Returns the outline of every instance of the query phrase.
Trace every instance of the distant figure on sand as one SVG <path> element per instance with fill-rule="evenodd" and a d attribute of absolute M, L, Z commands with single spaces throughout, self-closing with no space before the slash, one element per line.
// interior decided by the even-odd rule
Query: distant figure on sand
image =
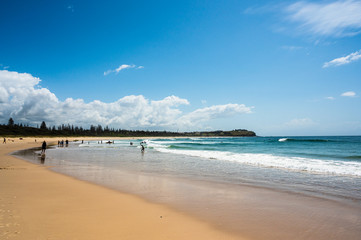
<path fill-rule="evenodd" d="M 47 145 L 45 139 L 42 144 L 42 152 L 40 153 L 45 154 L 46 148 Z"/>
<path fill-rule="evenodd" d="M 4 136 L 3 144 L 6 144 L 6 138 Z"/>

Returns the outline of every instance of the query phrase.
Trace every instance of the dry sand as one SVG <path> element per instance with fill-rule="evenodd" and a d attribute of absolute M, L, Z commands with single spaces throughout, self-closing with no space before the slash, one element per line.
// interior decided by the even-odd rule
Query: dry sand
<path fill-rule="evenodd" d="M 10 153 L 16 150 L 34 147 L 39 147 L 44 139 L 38 137 L 36 144 L 34 138 L 25 138 L 21 140 L 17 138 L 11 138 L 15 141 L 0 145 L 0 239 L 117 239 L 245 239 L 240 236 L 220 231 L 212 227 L 207 223 L 161 205 L 150 203 L 136 196 L 125 194 L 99 186 L 78 180 L 50 171 L 46 167 L 32 164 L 8 155 Z M 48 143 L 57 141 L 57 139 L 45 139 Z"/>

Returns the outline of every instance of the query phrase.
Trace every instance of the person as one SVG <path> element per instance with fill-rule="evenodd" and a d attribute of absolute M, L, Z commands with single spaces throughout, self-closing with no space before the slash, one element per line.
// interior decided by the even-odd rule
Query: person
<path fill-rule="evenodd" d="M 143 144 L 141 144 L 141 152 L 143 153 L 145 150 L 145 148 Z"/>
<path fill-rule="evenodd" d="M 6 144 L 6 138 L 4 136 L 3 144 Z"/>
<path fill-rule="evenodd" d="M 47 145 L 45 139 L 42 144 L 42 152 L 40 153 L 45 154 L 46 148 Z"/>

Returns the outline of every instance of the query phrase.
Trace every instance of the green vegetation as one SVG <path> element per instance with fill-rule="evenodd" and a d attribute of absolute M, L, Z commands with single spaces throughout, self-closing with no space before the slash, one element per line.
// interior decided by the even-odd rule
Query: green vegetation
<path fill-rule="evenodd" d="M 130 130 L 108 128 L 107 125 L 104 129 L 101 125 L 95 126 L 91 125 L 89 129 L 84 129 L 84 128 L 71 125 L 66 125 L 62 124 L 56 128 L 55 126 L 48 128 L 44 120 L 38 128 L 28 126 L 21 124 L 15 124 L 13 119 L 11 117 L 7 125 L 0 125 L 0 136 L 55 136 L 80 136 L 113 137 L 171 137 L 184 136 L 207 137 L 220 136 L 227 137 L 232 136 L 236 137 L 243 136 L 256 136 L 255 132 L 242 129 L 238 129 L 230 131 L 222 131 L 200 132 L 180 132 L 158 131 Z"/>

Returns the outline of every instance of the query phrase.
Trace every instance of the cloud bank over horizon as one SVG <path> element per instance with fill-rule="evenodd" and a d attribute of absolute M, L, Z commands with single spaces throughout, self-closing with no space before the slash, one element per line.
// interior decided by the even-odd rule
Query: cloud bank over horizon
<path fill-rule="evenodd" d="M 0 70 L 0 121 L 6 123 L 11 116 L 15 121 L 20 123 L 37 124 L 44 120 L 48 125 L 73 124 L 79 126 L 87 127 L 91 125 L 100 125 L 126 129 L 146 129 L 144 128 L 167 130 L 178 130 L 185 131 L 204 128 L 209 120 L 235 116 L 239 114 L 251 113 L 252 107 L 248 107 L 243 104 L 232 104 L 218 105 L 197 109 L 189 113 L 184 113 L 178 108 L 181 106 L 190 105 L 189 101 L 176 96 L 168 96 L 161 100 L 150 100 L 141 95 L 136 96 L 132 95 L 123 97 L 114 102 L 107 103 L 97 100 L 87 103 L 82 99 L 78 99 L 68 98 L 64 101 L 60 101 L 55 94 L 39 85 L 42 80 L 27 73 L 20 73 L 12 71 Z"/>

